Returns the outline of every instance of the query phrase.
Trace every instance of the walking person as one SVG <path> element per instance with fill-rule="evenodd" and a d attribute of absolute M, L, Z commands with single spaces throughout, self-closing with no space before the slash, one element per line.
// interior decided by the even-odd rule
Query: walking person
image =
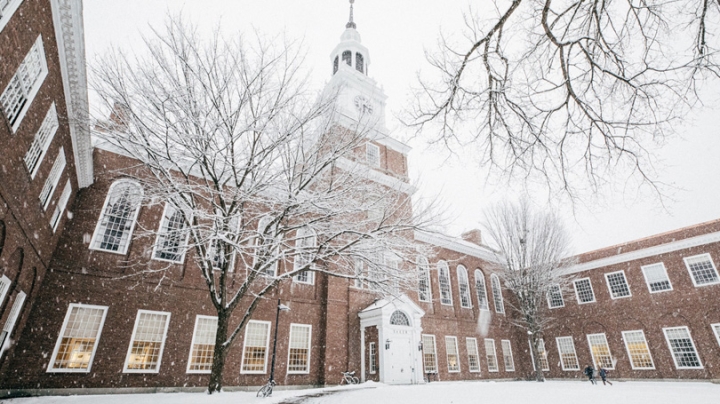
<path fill-rule="evenodd" d="M 592 365 L 588 365 L 584 370 L 584 375 L 585 373 L 592 385 L 596 384 L 596 382 L 594 376 L 594 371 L 595 371 Z"/>
<path fill-rule="evenodd" d="M 608 380 L 607 379 L 607 375 L 608 371 L 603 367 L 601 365 L 599 372 L 599 374 L 602 380 L 604 386 L 607 383 L 612 386 L 612 383 Z"/>

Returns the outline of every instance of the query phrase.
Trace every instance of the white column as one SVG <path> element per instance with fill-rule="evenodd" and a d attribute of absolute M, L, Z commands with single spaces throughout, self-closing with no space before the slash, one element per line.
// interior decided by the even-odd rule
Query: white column
<path fill-rule="evenodd" d="M 361 374 L 360 376 L 361 382 L 365 382 L 366 369 L 365 358 L 365 327 L 361 326 L 361 334 L 360 338 L 361 346 L 361 371 L 360 369 Z"/>

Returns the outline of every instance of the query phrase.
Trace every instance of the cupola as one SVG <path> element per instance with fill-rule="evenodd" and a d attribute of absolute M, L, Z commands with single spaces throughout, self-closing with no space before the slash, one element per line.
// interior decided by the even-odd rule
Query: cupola
<path fill-rule="evenodd" d="M 331 54 L 332 74 L 334 75 L 341 69 L 348 69 L 356 71 L 360 74 L 367 75 L 368 66 L 370 62 L 368 49 L 362 45 L 360 35 L 357 31 L 353 16 L 353 8 L 354 0 L 350 0 L 350 10 L 349 19 L 345 30 L 341 36 L 341 41 L 335 48 Z"/>

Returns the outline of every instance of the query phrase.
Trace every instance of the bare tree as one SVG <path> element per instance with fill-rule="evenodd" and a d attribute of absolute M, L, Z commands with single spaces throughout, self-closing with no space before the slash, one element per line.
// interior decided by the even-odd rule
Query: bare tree
<path fill-rule="evenodd" d="M 335 88 L 318 95 L 308 91 L 302 71 L 302 53 L 297 44 L 262 37 L 226 39 L 217 32 L 211 39 L 201 40 L 196 30 L 171 17 L 165 31 L 145 40 L 147 55 L 131 58 L 117 51 L 99 62 L 93 69 L 93 88 L 113 116 L 97 130 L 103 146 L 138 161 L 121 174 L 134 177 L 143 184 L 143 201 L 148 204 L 166 203 L 163 223 L 155 239 L 153 258 L 170 262 L 160 268 L 156 262 L 135 263 L 138 273 L 165 273 L 187 254 L 202 275 L 218 319 L 208 392 L 220 391 L 223 385 L 223 369 L 227 352 L 262 300 L 283 282 L 312 283 L 316 274 L 356 279 L 382 294 L 395 293 L 413 278 L 401 269 L 407 253 L 416 254 L 412 233 L 424 225 L 428 216 L 412 209 L 409 189 L 397 189 L 369 180 L 368 168 L 358 156 L 367 141 L 366 130 L 373 122 L 360 122 L 353 129 L 334 125 Z"/>
<path fill-rule="evenodd" d="M 454 152 L 473 144 L 479 164 L 510 179 L 521 178 L 533 182 L 542 181 L 552 190 L 561 190 L 574 197 L 582 187 L 597 191 L 610 174 L 624 174 L 661 192 L 661 184 L 654 174 L 652 148 L 662 144 L 667 135 L 672 135 L 679 120 L 697 100 L 697 87 L 710 78 L 716 78 L 720 72 L 718 65 L 720 2 L 715 0 L 632 0 L 618 1 L 596 0 L 495 0 L 491 3 L 476 2 L 478 10 L 465 16 L 465 37 L 459 40 L 442 37 L 437 50 L 427 54 L 432 73 L 421 78 L 415 99 L 408 112 L 407 123 Z"/>
<path fill-rule="evenodd" d="M 565 271 L 573 262 L 569 258 L 569 238 L 559 218 L 554 214 L 534 211 L 524 198 L 519 204 L 501 203 L 486 211 L 485 227 L 498 249 L 497 261 L 501 263 L 498 273 L 507 289 L 513 294 L 514 299 L 508 299 L 508 305 L 518 313 L 510 319 L 511 323 L 526 331 L 530 337 L 535 369 L 536 381 L 544 381 L 538 348 L 543 332 L 551 325 L 553 318 L 549 311 L 548 295 L 554 293 L 562 293 L 570 283 L 571 279 L 567 276 Z"/>

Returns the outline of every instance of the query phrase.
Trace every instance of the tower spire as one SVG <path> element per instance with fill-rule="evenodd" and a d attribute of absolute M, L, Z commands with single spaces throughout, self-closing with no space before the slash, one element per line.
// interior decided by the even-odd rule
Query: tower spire
<path fill-rule="evenodd" d="M 356 25 L 353 20 L 353 4 L 355 0 L 349 0 L 350 4 L 350 8 L 349 21 L 346 25 L 346 28 L 349 28 L 356 29 Z"/>

